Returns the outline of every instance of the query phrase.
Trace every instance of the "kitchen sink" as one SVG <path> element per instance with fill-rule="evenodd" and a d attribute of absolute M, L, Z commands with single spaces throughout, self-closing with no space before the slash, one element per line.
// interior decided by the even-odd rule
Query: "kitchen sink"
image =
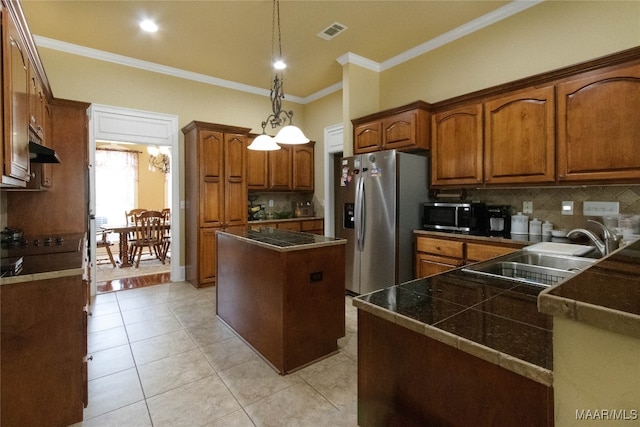
<path fill-rule="evenodd" d="M 570 256 L 545 254 L 527 251 L 520 251 L 515 253 L 506 255 L 487 261 L 474 264 L 464 268 L 463 271 L 475 274 L 512 280 L 546 286 L 557 285 L 593 264 L 595 259 Z"/>

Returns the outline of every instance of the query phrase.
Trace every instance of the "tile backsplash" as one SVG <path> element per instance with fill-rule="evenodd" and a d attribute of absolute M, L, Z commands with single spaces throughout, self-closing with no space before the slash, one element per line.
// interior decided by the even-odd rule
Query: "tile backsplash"
<path fill-rule="evenodd" d="M 537 218 L 542 221 L 549 221 L 554 224 L 554 228 L 569 228 L 584 227 L 588 219 L 602 219 L 597 217 L 584 217 L 583 212 L 583 202 L 588 201 L 619 202 L 619 214 L 625 214 L 640 215 L 640 185 L 631 185 L 625 186 L 618 186 L 561 187 L 508 189 L 485 189 L 468 191 L 468 200 L 477 200 L 493 205 L 511 205 L 513 214 L 523 211 L 523 201 L 533 201 L 533 213 L 528 214 L 530 219 Z M 561 208 L 563 201 L 574 201 L 574 215 L 562 215 Z"/>

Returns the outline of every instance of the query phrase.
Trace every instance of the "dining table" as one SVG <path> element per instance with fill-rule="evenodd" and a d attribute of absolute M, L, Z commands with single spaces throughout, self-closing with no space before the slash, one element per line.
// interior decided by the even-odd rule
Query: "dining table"
<path fill-rule="evenodd" d="M 129 235 L 135 233 L 136 228 L 136 224 L 126 224 L 116 225 L 104 224 L 100 227 L 104 231 L 119 234 L 119 258 L 117 262 L 120 268 L 130 267 L 134 265 L 128 255 L 129 253 Z M 170 223 L 166 223 L 162 225 L 166 231 L 170 231 Z"/>

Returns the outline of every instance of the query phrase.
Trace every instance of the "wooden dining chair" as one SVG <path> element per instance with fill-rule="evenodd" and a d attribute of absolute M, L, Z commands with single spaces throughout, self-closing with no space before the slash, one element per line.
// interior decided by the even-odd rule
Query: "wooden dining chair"
<path fill-rule="evenodd" d="M 112 264 L 115 269 L 116 265 L 111 249 L 111 246 L 113 246 L 113 243 L 107 239 L 110 230 L 104 230 L 98 233 L 97 232 L 97 237 L 96 244 L 97 248 L 105 248 L 106 251 L 109 258 L 110 263 Z"/>
<path fill-rule="evenodd" d="M 165 260 L 166 260 L 171 241 L 171 232 L 170 228 L 171 220 L 171 210 L 168 208 L 164 208 L 161 212 L 163 216 L 164 227 L 163 228 L 163 252 Z"/>
<path fill-rule="evenodd" d="M 135 217 L 135 240 L 132 244 L 133 250 L 132 260 L 135 259 L 135 267 L 138 269 L 143 249 L 147 247 L 153 248 L 157 258 L 159 258 L 164 265 L 165 261 L 163 250 L 163 236 L 164 222 L 162 213 L 159 211 L 145 211 Z"/>
<path fill-rule="evenodd" d="M 137 208 L 129 211 L 125 211 L 125 225 L 134 225 L 136 221 L 136 216 L 146 211 L 147 209 Z M 133 249 L 134 249 L 132 244 L 135 239 L 135 232 L 130 232 L 127 236 L 130 246 L 129 252 L 128 256 L 130 261 L 133 261 Z M 152 253 L 150 247 L 150 255 Z"/>

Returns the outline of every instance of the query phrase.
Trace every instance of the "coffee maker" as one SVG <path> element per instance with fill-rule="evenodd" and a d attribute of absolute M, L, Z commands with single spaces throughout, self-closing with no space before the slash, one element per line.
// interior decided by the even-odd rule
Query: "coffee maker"
<path fill-rule="evenodd" d="M 491 235 L 507 235 L 510 233 L 511 223 L 511 206 L 507 205 L 487 205 L 487 232 Z"/>

